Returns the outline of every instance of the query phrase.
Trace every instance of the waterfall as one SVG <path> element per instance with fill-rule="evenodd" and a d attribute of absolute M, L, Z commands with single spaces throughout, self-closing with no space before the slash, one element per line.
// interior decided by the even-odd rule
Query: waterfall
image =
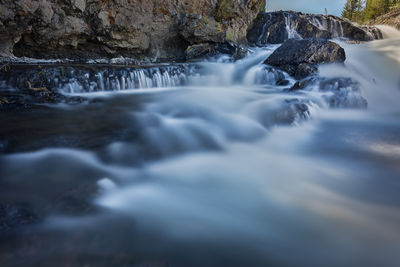
<path fill-rule="evenodd" d="M 284 15 L 286 28 L 287 36 L 288 39 L 302 39 L 302 37 L 297 33 L 296 28 L 297 25 L 295 23 L 292 17 L 293 15 L 285 12 Z"/>
<path fill-rule="evenodd" d="M 309 19 L 313 25 L 319 28 L 319 29 L 329 31 L 332 35 L 333 38 L 337 38 L 344 37 L 343 26 L 341 21 L 330 17 L 322 16 L 315 15 L 310 18 Z"/>
<path fill-rule="evenodd" d="M 207 62 L 144 68 L 109 68 L 105 69 L 101 68 L 97 71 L 83 69 L 74 71 L 68 79 L 61 77 L 62 73 L 58 73 L 58 69 L 54 69 L 56 77 L 52 82 L 60 93 L 69 94 L 78 94 L 103 91 L 119 91 L 140 89 L 161 88 L 166 88 L 188 86 L 206 86 L 210 85 L 231 86 L 243 84 L 254 85 L 266 83 L 266 84 L 275 85 L 287 80 L 292 79 L 281 71 L 268 67 L 263 64 L 264 60 L 280 45 L 273 45 L 260 49 L 254 49 L 251 55 L 241 60 L 234 62 L 230 59 L 227 61 L 218 57 Z"/>
<path fill-rule="evenodd" d="M 187 64 L 183 65 L 163 67 L 138 68 L 132 69 L 128 68 L 116 69 L 111 68 L 95 72 L 87 70 L 82 70 L 74 74 L 76 77 L 71 78 L 65 82 L 63 79 L 55 79 L 53 81 L 60 92 L 69 94 L 84 93 L 99 91 L 116 91 L 136 89 L 171 87 L 181 86 L 186 85 L 189 78 L 194 72 L 194 66 Z"/>
<path fill-rule="evenodd" d="M 329 31 L 332 33 L 332 37 L 335 38 L 343 37 L 343 28 L 341 22 L 335 19 L 329 18 L 329 23 L 330 27 Z"/>
<path fill-rule="evenodd" d="M 257 45 L 262 46 L 262 39 L 267 39 L 267 33 L 269 36 L 269 32 L 268 34 L 267 31 L 268 21 L 271 20 L 272 16 L 271 13 L 267 13 L 268 17 L 268 18 L 264 24 L 263 24 L 261 33 L 258 38 L 257 43 Z"/>

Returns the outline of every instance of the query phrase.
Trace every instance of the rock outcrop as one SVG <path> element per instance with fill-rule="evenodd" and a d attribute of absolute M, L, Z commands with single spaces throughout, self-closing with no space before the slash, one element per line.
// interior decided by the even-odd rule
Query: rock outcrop
<path fill-rule="evenodd" d="M 382 35 L 377 27 L 362 27 L 341 18 L 329 15 L 329 16 L 322 15 L 306 14 L 288 11 L 281 11 L 269 13 L 260 13 L 249 30 L 247 36 L 249 42 L 256 45 L 273 44 L 282 43 L 288 39 L 293 38 L 301 39 L 304 38 L 321 38 L 328 39 L 341 37 L 359 41 L 370 41 L 376 39 L 382 39 Z"/>
<path fill-rule="evenodd" d="M 280 46 L 265 62 L 265 64 L 280 68 L 299 80 L 304 78 L 317 71 L 316 67 L 318 64 L 338 62 L 344 62 L 346 58 L 344 49 L 337 44 L 333 42 L 321 39 L 307 39 L 303 40 L 289 39 Z"/>
<path fill-rule="evenodd" d="M 153 0 L 149 1 L 133 0 L 2 0 L 0 4 L 0 56 L 9 57 L 13 55 L 40 58 L 68 58 L 79 59 L 126 56 L 139 58 L 143 56 L 162 59 L 173 59 L 184 58 L 184 52 L 187 46 L 204 42 L 221 43 L 228 41 L 239 43 L 245 43 L 247 29 L 258 13 L 265 8 L 265 0 Z"/>

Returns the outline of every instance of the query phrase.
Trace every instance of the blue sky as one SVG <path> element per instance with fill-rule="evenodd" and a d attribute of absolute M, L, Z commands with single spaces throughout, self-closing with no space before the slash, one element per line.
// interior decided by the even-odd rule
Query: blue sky
<path fill-rule="evenodd" d="M 303 12 L 314 13 L 324 13 L 324 8 L 327 8 L 329 14 L 340 15 L 346 1 L 347 0 L 267 0 L 267 7 L 268 11 L 283 10 L 294 10 Z"/>

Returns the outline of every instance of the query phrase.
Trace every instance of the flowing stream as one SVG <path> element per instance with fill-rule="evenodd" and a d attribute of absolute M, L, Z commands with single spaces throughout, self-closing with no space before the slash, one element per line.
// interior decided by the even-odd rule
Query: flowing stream
<path fill-rule="evenodd" d="M 359 45 L 341 43 L 348 55 L 345 65 L 320 66 L 320 77 L 302 90 L 291 93 L 288 89 L 296 82 L 286 74 L 261 63 L 279 46 L 256 49 L 244 59 L 234 62 L 226 56 L 200 63 L 137 69 L 123 69 L 116 72 L 105 71 L 83 74 L 83 78 L 54 83 L 61 93 L 85 97 L 87 101 L 79 105 L 62 105 L 46 106 L 15 114 L 0 115 L 3 127 L 14 146 L 14 151 L 0 156 L 0 203 L 25 203 L 38 219 L 36 223 L 19 229 L 16 233 L 0 237 L 0 259 L 10 266 L 74 266 L 350 266 L 370 266 L 395 267 L 400 261 L 400 49 L 398 32 L 382 27 L 390 38 Z"/>

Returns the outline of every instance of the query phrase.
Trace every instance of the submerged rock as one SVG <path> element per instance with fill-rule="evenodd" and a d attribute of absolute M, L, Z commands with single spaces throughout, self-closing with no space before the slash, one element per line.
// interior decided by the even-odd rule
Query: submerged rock
<path fill-rule="evenodd" d="M 262 118 L 261 122 L 263 126 L 268 128 L 273 127 L 277 125 L 291 125 L 296 124 L 309 119 L 311 115 L 309 106 L 312 104 L 309 100 L 293 98 L 294 99 L 285 99 L 280 103 L 279 107 L 269 110 L 264 111 L 262 114 Z"/>
<path fill-rule="evenodd" d="M 369 105 L 367 101 L 361 94 L 360 88 L 358 83 L 350 78 L 331 78 L 327 79 L 321 79 L 319 82 L 319 89 L 324 92 L 333 92 L 333 95 L 326 95 L 325 98 L 327 102 L 331 108 L 365 108 Z"/>
<path fill-rule="evenodd" d="M 260 13 L 255 20 L 249 30 L 247 36 L 249 43 L 257 45 L 272 44 L 282 43 L 291 38 L 301 39 L 312 38 L 319 38 L 328 39 L 342 37 L 352 40 L 363 41 L 370 41 L 376 39 L 382 39 L 382 35 L 379 29 L 375 27 L 362 27 L 340 18 L 332 15 L 326 16 L 322 15 L 306 14 L 289 11 L 281 11 L 269 13 Z"/>
<path fill-rule="evenodd" d="M 289 92 L 298 92 L 302 90 L 308 91 L 309 90 L 314 90 L 316 89 L 321 92 L 326 93 L 323 97 L 328 105 L 332 108 L 366 108 L 368 104 L 367 100 L 362 96 L 359 83 L 350 78 L 329 78 L 315 77 L 311 77 L 297 82 L 289 89 Z"/>
<path fill-rule="evenodd" d="M 317 71 L 316 65 L 325 63 L 344 62 L 346 58 L 344 49 L 334 42 L 318 39 L 313 39 L 301 40 L 289 39 L 278 48 L 265 62 L 265 64 L 280 68 L 299 80 L 304 78 Z"/>

